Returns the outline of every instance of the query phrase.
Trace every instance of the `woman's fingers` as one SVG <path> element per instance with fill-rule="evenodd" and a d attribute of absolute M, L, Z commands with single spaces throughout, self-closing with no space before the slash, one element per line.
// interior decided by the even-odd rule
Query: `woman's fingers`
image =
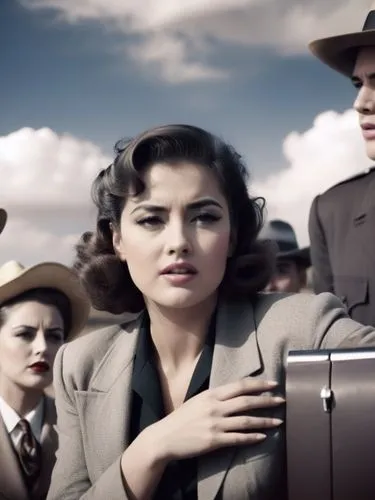
<path fill-rule="evenodd" d="M 266 392 L 275 389 L 278 385 L 276 381 L 271 381 L 257 380 L 250 377 L 246 377 L 237 381 L 221 386 L 217 388 L 212 391 L 213 395 L 219 400 L 223 401 L 237 397 L 245 394 Z"/>
<path fill-rule="evenodd" d="M 217 446 L 214 448 L 219 448 L 233 446 L 238 446 L 255 444 L 265 440 L 267 436 L 266 434 L 257 432 L 258 433 L 247 433 L 229 432 L 225 432 L 220 435 L 217 441 Z"/>
<path fill-rule="evenodd" d="M 240 396 L 221 402 L 221 412 L 223 416 L 239 413 L 252 410 L 275 407 L 281 405 L 286 401 L 281 397 L 277 396 L 265 395 L 258 395 L 254 396 L 250 395 L 245 396 Z"/>
<path fill-rule="evenodd" d="M 283 420 L 277 418 L 255 417 L 243 415 L 244 416 L 238 416 L 228 417 L 221 420 L 220 426 L 222 431 L 227 432 L 248 432 L 254 430 L 273 428 L 280 426 L 283 422 Z"/>

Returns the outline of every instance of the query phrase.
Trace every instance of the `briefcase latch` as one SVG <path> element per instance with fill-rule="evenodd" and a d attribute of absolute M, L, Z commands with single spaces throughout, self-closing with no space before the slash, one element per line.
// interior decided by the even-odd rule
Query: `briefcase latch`
<path fill-rule="evenodd" d="M 331 412 L 332 407 L 333 393 L 333 392 L 329 387 L 325 386 L 321 389 L 320 396 L 321 397 L 323 404 L 323 408 L 324 412 L 328 413 Z"/>

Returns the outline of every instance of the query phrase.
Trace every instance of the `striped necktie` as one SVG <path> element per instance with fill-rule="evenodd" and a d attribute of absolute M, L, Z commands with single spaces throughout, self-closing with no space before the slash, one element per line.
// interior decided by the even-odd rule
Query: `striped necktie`
<path fill-rule="evenodd" d="M 21 437 L 16 448 L 18 456 L 24 475 L 27 484 L 30 489 L 32 487 L 39 475 L 41 462 L 41 450 L 40 445 L 34 436 L 29 423 L 26 419 L 21 419 L 17 425 L 21 432 Z"/>

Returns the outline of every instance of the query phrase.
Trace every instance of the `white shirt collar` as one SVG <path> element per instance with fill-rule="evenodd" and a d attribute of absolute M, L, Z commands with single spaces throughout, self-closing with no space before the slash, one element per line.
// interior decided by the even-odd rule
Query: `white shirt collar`
<path fill-rule="evenodd" d="M 45 398 L 41 398 L 41 400 L 35 408 L 25 415 L 24 419 L 26 419 L 29 423 L 34 436 L 40 443 L 43 421 L 44 399 Z M 9 406 L 0 395 L 0 414 L 4 422 L 6 429 L 10 435 L 14 430 L 21 418 L 13 408 Z"/>

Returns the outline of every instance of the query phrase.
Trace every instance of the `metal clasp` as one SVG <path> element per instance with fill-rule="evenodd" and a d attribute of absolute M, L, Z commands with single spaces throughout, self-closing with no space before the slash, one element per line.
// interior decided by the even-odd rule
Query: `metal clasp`
<path fill-rule="evenodd" d="M 332 406 L 333 394 L 332 390 L 329 387 L 325 386 L 321 389 L 320 396 L 323 402 L 323 408 L 324 412 L 328 413 L 331 412 Z"/>

